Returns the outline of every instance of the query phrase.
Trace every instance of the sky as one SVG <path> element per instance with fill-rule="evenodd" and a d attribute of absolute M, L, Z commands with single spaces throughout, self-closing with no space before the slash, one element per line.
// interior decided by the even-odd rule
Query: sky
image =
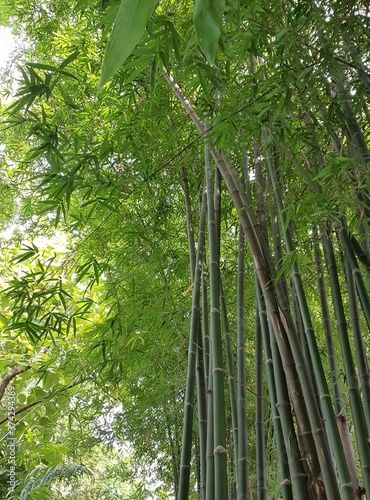
<path fill-rule="evenodd" d="M 15 48 L 15 38 L 12 34 L 11 29 L 8 27 L 0 26 L 0 68 L 5 66 L 10 54 Z"/>

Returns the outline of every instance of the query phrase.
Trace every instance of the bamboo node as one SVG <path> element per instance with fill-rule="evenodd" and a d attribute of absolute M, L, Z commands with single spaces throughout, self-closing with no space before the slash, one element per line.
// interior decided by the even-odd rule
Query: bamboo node
<path fill-rule="evenodd" d="M 225 454 L 227 453 L 225 448 L 221 445 L 218 445 L 214 450 L 214 454 L 219 454 L 223 453 L 221 454 Z"/>
<path fill-rule="evenodd" d="M 285 478 L 280 484 L 281 484 L 281 486 L 287 485 L 291 485 L 292 483 L 290 479 L 289 478 Z"/>

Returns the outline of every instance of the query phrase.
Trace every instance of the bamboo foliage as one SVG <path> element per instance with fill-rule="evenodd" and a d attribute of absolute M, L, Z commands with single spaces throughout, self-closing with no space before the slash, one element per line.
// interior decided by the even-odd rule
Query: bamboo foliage
<path fill-rule="evenodd" d="M 8 229 L 16 221 L 23 223 L 7 249 L 4 235 L 0 311 L 3 355 L 0 368 L 7 374 L 10 359 L 17 369 L 34 356 L 35 344 L 45 343 L 51 358 L 37 361 L 37 376 L 28 368 L 20 393 L 27 404 L 17 409 L 25 418 L 18 431 L 53 427 L 60 446 L 57 458 L 67 463 L 70 457 L 61 444 L 73 431 L 63 429 L 69 411 L 42 406 L 55 371 L 61 381 L 77 369 L 88 377 L 92 394 L 76 395 L 85 429 L 95 429 L 109 397 L 113 417 L 111 444 L 130 440 L 132 478 L 150 469 L 157 486 L 142 487 L 140 494 L 183 500 L 306 499 L 352 500 L 370 496 L 370 380 L 368 347 L 370 326 L 369 50 L 370 16 L 368 2 L 246 2 L 168 2 L 128 0 L 98 4 L 52 0 L 47 8 L 21 0 L 12 20 L 28 41 L 19 60 L 24 60 L 17 93 L 7 112 L 1 153 L 2 191 L 12 190 L 14 214 L 6 216 Z M 54 238 L 54 228 L 67 234 L 66 260 L 48 255 L 46 262 L 33 240 L 41 233 Z M 47 437 L 35 432 L 33 454 L 23 447 L 25 468 L 35 469 L 37 438 L 48 449 Z M 38 416 L 26 413 L 37 386 L 42 396 L 37 402 Z M 86 430 L 80 445 L 74 438 L 77 455 L 91 436 Z M 139 496 L 134 478 L 128 495 Z M 106 46 L 99 91 L 99 70 Z M 28 477 L 21 473 L 19 492 Z M 91 412 L 85 406 L 93 398 Z"/>

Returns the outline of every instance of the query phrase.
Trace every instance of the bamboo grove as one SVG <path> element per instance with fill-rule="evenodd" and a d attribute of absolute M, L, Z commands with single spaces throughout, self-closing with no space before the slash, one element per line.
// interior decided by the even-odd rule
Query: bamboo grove
<path fill-rule="evenodd" d="M 66 374 L 78 369 L 89 393 L 97 394 L 96 412 L 103 411 L 101 401 L 114 393 L 115 444 L 127 438 L 141 463 L 153 468 L 164 485 L 163 496 L 151 497 L 148 492 L 120 498 L 164 498 L 214 500 L 278 499 L 370 499 L 370 382 L 369 359 L 370 331 L 370 14 L 367 2 L 260 1 L 196 2 L 194 28 L 193 7 L 186 2 L 149 2 L 143 15 L 143 3 L 123 0 L 121 6 L 105 1 L 102 6 L 53 0 L 44 7 L 26 1 L 15 8 L 13 22 L 32 45 L 24 49 L 17 94 L 4 113 L 2 172 L 18 190 L 17 218 L 29 227 L 28 240 L 53 225 L 68 234 L 71 250 L 62 264 L 51 273 L 42 267 L 25 278 L 33 293 L 26 295 L 24 280 L 12 281 L 6 289 L 8 330 L 27 338 L 42 349 L 47 337 L 72 339 L 70 347 L 64 347 Z M 115 30 L 124 9 L 137 6 L 142 16 L 137 33 L 125 33 L 133 52 L 125 49 L 100 77 L 104 50 L 118 41 L 107 41 L 116 16 Z M 219 35 L 200 33 L 199 16 L 212 17 L 222 24 Z M 36 257 L 37 247 L 29 248 L 16 262 Z M 59 303 L 58 316 L 46 309 Z M 81 398 L 80 413 L 84 413 L 87 399 Z M 50 351 L 60 355 L 55 341 Z"/>

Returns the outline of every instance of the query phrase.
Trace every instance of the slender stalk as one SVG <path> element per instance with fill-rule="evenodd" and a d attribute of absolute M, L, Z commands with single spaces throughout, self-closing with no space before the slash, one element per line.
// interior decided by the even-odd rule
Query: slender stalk
<path fill-rule="evenodd" d="M 343 412 L 344 411 L 342 394 L 339 384 L 339 375 L 332 331 L 324 277 L 322 266 L 322 261 L 320 249 L 317 240 L 317 228 L 314 229 L 315 241 L 314 246 L 315 258 L 315 262 L 322 315 L 322 320 L 326 339 L 326 343 L 330 373 L 331 377 L 334 403 L 337 415 L 337 425 L 348 467 L 349 474 L 353 488 L 355 498 L 358 499 L 362 498 L 362 489 L 360 488 L 353 448 L 346 418 Z"/>
<path fill-rule="evenodd" d="M 370 279 L 370 259 L 366 251 L 361 246 L 357 239 L 352 235 L 350 236 L 349 236 L 352 247 L 357 256 L 359 260 L 363 265 L 365 269 L 368 279 L 369 281 Z"/>
<path fill-rule="evenodd" d="M 239 424 L 237 410 L 237 394 L 235 381 L 233 352 L 232 347 L 229 323 L 222 279 L 220 278 L 220 297 L 221 315 L 224 335 L 225 343 L 226 364 L 227 368 L 231 416 L 231 430 L 233 442 L 234 455 L 236 465 L 238 462 L 238 444 Z M 238 468 L 237 470 L 237 482 L 238 480 Z"/>
<path fill-rule="evenodd" d="M 255 140 L 253 143 L 254 165 L 255 173 L 256 195 L 257 207 L 257 216 L 263 235 L 267 240 L 267 230 L 266 211 L 265 204 L 266 206 L 267 186 L 267 181 L 264 174 L 262 167 L 261 156 L 261 150 L 259 141 Z"/>
<path fill-rule="evenodd" d="M 295 430 L 284 372 L 277 343 L 274 334 L 269 329 L 264 301 L 260 284 L 256 280 L 256 291 L 259 317 L 263 339 L 267 369 L 269 392 L 271 404 L 271 410 L 279 460 L 279 467 L 281 482 L 282 494 L 284 499 L 293 499 L 292 486 L 293 485 L 295 496 L 298 500 L 307 500 L 309 493 L 307 482 L 307 476 L 304 470 Z"/>
<path fill-rule="evenodd" d="M 329 229 L 322 231 L 322 241 L 326 265 L 328 271 L 332 297 L 338 333 L 343 359 L 344 368 L 349 392 L 349 397 L 352 415 L 363 476 L 364 485 L 366 490 L 370 492 L 370 461 L 369 444 L 367 438 L 367 432 L 365 422 L 365 418 L 358 387 L 357 377 L 347 332 L 347 325 L 342 300 L 336 263 Z"/>
<path fill-rule="evenodd" d="M 346 252 L 347 257 L 352 270 L 353 277 L 356 287 L 357 292 L 368 329 L 370 330 L 370 303 L 366 287 L 361 274 L 359 271 L 358 265 L 350 242 L 347 229 L 345 224 L 342 225 L 340 232 L 341 240 Z"/>
<path fill-rule="evenodd" d="M 305 415 L 302 414 L 297 416 L 302 425 L 302 435 L 305 440 L 305 444 L 307 455 L 307 463 L 309 474 L 313 482 L 313 486 L 317 491 L 317 495 L 321 496 L 323 493 L 323 486 L 321 480 L 321 473 L 329 497 L 339 494 L 338 487 L 330 453 L 328 452 L 325 458 L 327 463 L 325 471 L 321 465 L 321 472 L 318 466 L 319 462 L 316 458 L 320 454 L 320 450 L 315 450 L 312 442 L 308 439 L 308 435 L 310 428 Z M 312 324 L 299 270 L 296 260 L 294 260 L 292 272 L 292 279 L 297 295 L 301 315 L 305 330 L 305 335 L 314 358 L 308 361 L 306 355 L 306 360 L 309 376 L 313 382 L 312 375 L 313 371 L 311 360 L 315 369 L 324 378 L 322 365 L 315 338 Z M 266 161 L 274 193 L 275 201 L 281 225 L 285 229 L 283 233 L 286 249 L 289 254 L 293 254 L 295 250 L 290 231 L 286 223 L 285 214 L 276 175 L 271 149 L 272 141 L 270 131 L 265 125 L 262 130 L 263 141 L 266 151 Z M 328 393 L 320 393 L 324 398 L 329 400 L 331 411 L 332 413 L 332 407 Z"/>
<path fill-rule="evenodd" d="M 207 441 L 207 392 L 204 367 L 203 359 L 202 336 L 200 329 L 198 331 L 198 339 L 196 353 L 196 373 L 197 395 L 198 417 L 199 443 L 199 466 L 200 470 L 199 477 L 199 489 L 201 493 L 201 498 L 204 500 L 206 491 L 206 461 L 207 453 L 206 449 Z"/>
<path fill-rule="evenodd" d="M 257 302 L 256 307 L 257 314 L 256 319 L 255 355 L 256 360 L 255 365 L 255 384 L 256 388 L 255 407 L 255 421 L 256 443 L 256 458 L 257 480 L 257 500 L 267 500 L 268 494 L 266 476 L 266 464 L 265 449 L 266 445 L 265 438 L 264 413 L 263 384 L 263 344 L 261 323 L 258 316 L 259 310 Z"/>
<path fill-rule="evenodd" d="M 215 479 L 214 456 L 214 424 L 213 415 L 214 411 L 213 406 L 213 390 L 212 363 L 212 359 L 210 356 L 209 367 L 209 381 L 208 390 L 207 413 L 207 452 L 206 487 L 206 500 L 215 500 Z"/>
<path fill-rule="evenodd" d="M 226 441 L 225 409 L 224 398 L 224 376 L 220 317 L 220 298 L 219 275 L 219 257 L 218 246 L 216 238 L 214 208 L 214 206 L 210 201 L 207 205 L 208 217 L 208 232 L 210 264 L 210 325 L 211 347 L 213 391 L 214 447 L 215 487 L 215 500 L 225 500 L 227 493 L 227 464 Z M 206 142 L 205 149 L 206 180 L 207 196 L 208 200 L 213 199 L 210 146 Z"/>
<path fill-rule="evenodd" d="M 352 251 L 352 249 L 347 238 L 345 229 L 340 231 L 342 243 L 344 243 L 344 247 L 347 248 L 347 252 L 344 264 L 345 268 L 348 294 L 350 311 L 350 318 L 354 339 L 354 343 L 356 358 L 356 363 L 362 392 L 362 396 L 366 420 L 368 440 L 370 436 L 370 378 L 369 367 L 366 350 L 363 339 L 363 334 L 361 328 L 360 319 L 356 295 L 356 290 L 354 276 L 358 271 L 358 267 L 352 267 L 353 260 L 355 260 L 353 255 L 349 256 Z"/>
<path fill-rule="evenodd" d="M 205 498 L 206 476 L 206 440 L 207 418 L 207 402 L 206 383 L 204 370 L 203 353 L 203 347 L 201 325 L 199 317 L 199 322 L 196 349 L 196 377 L 197 395 L 198 417 L 199 445 L 199 459 L 197 463 L 199 474 L 199 478 L 198 485 L 203 499 Z M 188 181 L 188 173 L 183 166 L 183 183 L 185 199 L 188 239 L 190 262 L 191 280 L 194 284 L 196 269 L 196 255 L 191 205 Z M 206 194 L 203 192 L 201 208 L 206 214 Z"/>
<path fill-rule="evenodd" d="M 316 240 L 317 236 L 317 231 L 316 227 L 314 231 L 315 239 L 314 248 L 315 258 L 315 262 L 317 277 L 317 285 L 319 293 L 320 303 L 322 315 L 322 321 L 325 334 L 326 344 L 331 380 L 331 387 L 332 385 L 334 403 L 337 415 L 341 413 L 343 408 L 343 401 L 341 391 L 339 384 L 339 375 L 337 363 L 337 359 L 334 344 L 333 334 L 331 326 L 330 314 L 328 305 L 327 294 L 324 277 L 322 266 L 322 258 L 318 243 Z"/>
<path fill-rule="evenodd" d="M 209 386 L 209 377 L 210 371 L 209 367 L 210 359 L 210 348 L 209 325 L 208 317 L 209 313 L 208 302 L 207 279 L 206 267 L 205 258 L 207 256 L 204 255 L 202 263 L 202 323 L 203 345 L 203 361 L 205 373 L 206 381 L 205 379 L 207 391 Z"/>
<path fill-rule="evenodd" d="M 248 500 L 248 494 L 249 476 L 248 471 L 248 443 L 246 399 L 246 369 L 245 346 L 244 301 L 245 252 L 244 245 L 244 235 L 241 228 L 239 228 L 238 253 L 238 267 L 237 290 L 237 419 L 238 431 L 237 462 L 237 500 Z"/>
<path fill-rule="evenodd" d="M 312 429 L 314 429 L 314 437 L 322 470 L 324 475 L 334 488 L 333 478 L 335 478 L 327 441 L 323 432 L 321 417 L 299 343 L 297 340 L 289 309 L 278 285 L 274 280 L 276 276 L 276 271 L 272 263 L 272 257 L 261 232 L 260 228 L 246 199 L 243 188 L 229 159 L 223 152 L 213 148 L 211 152 L 213 158 L 222 175 L 236 210 L 252 255 L 255 270 L 264 293 L 269 320 L 274 332 L 281 356 L 284 361 L 284 369 L 290 393 L 296 400 L 296 404 L 301 404 L 303 396 L 305 402 Z M 183 105 L 201 135 L 205 133 L 204 126 L 179 87 L 166 72 L 165 77 L 170 84 L 173 91 Z M 339 496 L 339 491 L 337 491 L 337 499 Z"/>
<path fill-rule="evenodd" d="M 200 319 L 200 295 L 201 265 L 204 246 L 204 237 L 206 217 L 206 209 L 205 196 L 204 194 L 202 205 L 199 228 L 197 255 L 194 277 L 194 286 L 192 290 L 192 307 L 190 333 L 188 352 L 188 361 L 184 411 L 184 418 L 181 459 L 179 483 L 179 493 L 178 500 L 187 500 L 189 493 L 190 465 L 191 459 L 192 436 L 194 401 L 194 393 L 197 351 L 196 347 L 199 339 Z"/>
<path fill-rule="evenodd" d="M 348 464 L 349 473 L 353 487 L 355 499 L 361 500 L 364 496 L 365 490 L 360 486 L 357 471 L 356 462 L 350 433 L 348 428 L 348 424 L 345 416 L 340 414 L 337 418 L 338 427 Z"/>

